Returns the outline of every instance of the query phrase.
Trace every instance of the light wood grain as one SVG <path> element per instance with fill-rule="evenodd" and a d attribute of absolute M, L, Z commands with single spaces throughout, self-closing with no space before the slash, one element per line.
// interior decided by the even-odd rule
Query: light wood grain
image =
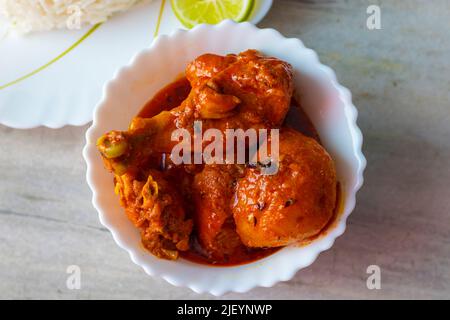
<path fill-rule="evenodd" d="M 449 37 L 450 5 L 447 0 L 427 1 L 278 1 L 260 26 L 276 28 L 286 36 L 298 37 L 318 52 L 321 60 L 335 70 L 340 81 L 351 90 L 360 113 L 359 124 L 364 134 L 364 151 L 368 161 L 365 184 L 358 196 L 357 206 L 348 222 L 348 229 L 331 250 L 323 253 L 311 267 L 298 273 L 293 280 L 268 288 L 259 288 L 245 294 L 228 294 L 223 298 L 280 299 L 348 298 L 450 298 L 450 124 L 450 44 Z M 153 279 L 145 275 L 114 242 L 110 234 L 101 226 L 90 202 L 91 194 L 85 182 L 85 166 L 81 156 L 86 126 L 58 129 L 15 130 L 0 126 L 0 298 L 146 298 L 153 299 L 213 298 L 208 295 L 197 295 L 188 289 L 176 288 L 159 279 Z M 365 27 L 367 5 L 380 3 L 382 10 L 382 30 L 370 31 Z M 382 290 L 366 289 L 366 267 L 373 264 L 380 265 L 382 273 Z M 66 287 L 67 265 L 79 265 L 82 272 L 82 289 L 70 291 Z"/>

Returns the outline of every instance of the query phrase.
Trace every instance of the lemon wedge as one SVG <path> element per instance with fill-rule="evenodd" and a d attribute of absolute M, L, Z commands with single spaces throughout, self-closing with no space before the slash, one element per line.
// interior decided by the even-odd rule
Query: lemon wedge
<path fill-rule="evenodd" d="M 254 5 L 254 0 L 171 0 L 172 9 L 179 20 L 185 27 L 190 28 L 198 24 L 204 23 L 211 24 L 216 24 L 225 19 L 231 19 L 237 22 L 245 21 L 249 17 Z"/>

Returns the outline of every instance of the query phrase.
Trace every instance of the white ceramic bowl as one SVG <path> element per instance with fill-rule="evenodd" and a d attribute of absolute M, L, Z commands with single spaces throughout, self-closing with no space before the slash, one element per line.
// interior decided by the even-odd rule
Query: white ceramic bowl
<path fill-rule="evenodd" d="M 216 26 L 200 25 L 188 31 L 179 30 L 169 35 L 158 37 L 149 48 L 136 55 L 128 66 L 120 69 L 112 80 L 104 87 L 103 96 L 95 111 L 93 123 L 86 134 L 87 143 L 83 151 L 87 166 L 87 181 L 93 192 L 93 204 L 99 213 L 100 222 L 110 230 L 117 244 L 128 252 L 133 262 L 142 267 L 149 275 L 162 277 L 173 285 L 188 287 L 199 293 L 209 292 L 214 295 L 221 295 L 229 291 L 244 292 L 258 286 L 270 287 L 279 281 L 290 280 L 297 271 L 310 265 L 319 253 L 330 248 L 337 237 L 344 232 L 347 218 L 355 206 L 355 195 L 363 182 L 363 172 L 366 162 L 361 150 L 362 135 L 356 123 L 357 111 L 352 103 L 350 91 L 338 84 L 333 71 L 320 63 L 315 52 L 306 48 L 299 39 L 287 39 L 274 29 L 260 29 L 249 23 L 238 24 L 230 21 L 225 21 Z M 157 91 L 180 75 L 188 62 L 207 52 L 220 54 L 237 53 L 250 48 L 257 49 L 268 55 L 275 56 L 292 64 L 295 70 L 295 88 L 301 95 L 302 105 L 318 130 L 324 145 L 335 161 L 339 180 L 343 191 L 344 209 L 335 227 L 324 236 L 304 247 L 287 247 L 264 259 L 245 265 L 230 267 L 214 267 L 197 264 L 185 260 L 169 261 L 156 258 L 142 248 L 138 231 L 127 218 L 113 190 L 112 175 L 106 171 L 95 146 L 96 138 L 112 129 L 125 130 L 132 118 Z"/>

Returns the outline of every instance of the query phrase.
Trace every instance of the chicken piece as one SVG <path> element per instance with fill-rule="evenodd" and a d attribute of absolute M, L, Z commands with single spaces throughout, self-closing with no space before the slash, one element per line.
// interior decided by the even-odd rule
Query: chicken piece
<path fill-rule="evenodd" d="M 199 241 L 202 247 L 216 260 L 223 260 L 225 255 L 231 255 L 236 248 L 242 244 L 236 232 L 231 209 L 231 203 L 234 193 L 234 189 L 236 178 L 243 172 L 243 168 L 239 166 L 229 165 L 209 165 L 204 167 L 203 171 L 195 176 L 193 184 L 193 191 L 195 207 L 195 211 L 194 220 Z"/>
<path fill-rule="evenodd" d="M 186 218 L 183 201 L 177 190 L 169 184 L 160 172 L 153 170 L 149 170 L 146 180 L 140 180 L 130 174 L 126 174 L 119 176 L 115 175 L 115 191 L 119 194 L 121 204 L 126 210 L 127 217 L 141 230 L 141 236 L 143 245 L 152 253 L 158 257 L 172 260 L 178 258 L 178 250 L 185 251 L 189 249 L 189 239 L 193 226 L 192 220 Z"/>
<path fill-rule="evenodd" d="M 135 173 L 149 165 L 157 163 L 158 156 L 163 153 L 170 154 L 172 149 L 176 144 L 176 141 L 171 141 L 171 132 L 176 129 L 175 123 L 176 117 L 168 111 L 164 111 L 159 114 L 151 118 L 146 118 L 134 117 L 127 131 L 111 131 L 100 137 L 97 141 L 97 147 L 101 154 L 106 168 L 110 171 L 118 175 L 122 175 L 126 173 Z"/>
<path fill-rule="evenodd" d="M 317 141 L 302 134 L 292 129 L 284 129 L 280 131 L 279 150 L 279 168 L 276 175 L 263 175 L 258 168 L 247 168 L 245 177 L 238 181 L 236 189 L 236 201 L 233 207 L 233 213 L 238 233 L 243 243 L 249 247 L 278 247 L 301 241 L 316 235 L 321 231 L 332 218 L 336 204 L 336 173 L 332 159 L 325 150 Z"/>
<path fill-rule="evenodd" d="M 293 90 L 293 75 L 292 68 L 289 64 L 278 59 L 264 56 L 254 50 L 248 50 L 238 55 L 237 61 L 211 79 L 225 94 L 232 94 L 238 97 L 242 100 L 239 112 L 239 116 L 250 122 L 261 122 L 271 126 L 280 126 L 282 123 L 289 108 Z"/>
<path fill-rule="evenodd" d="M 191 83 L 193 94 L 189 96 L 193 100 L 194 108 L 201 119 L 217 119 L 228 118 L 221 122 L 219 126 L 214 122 L 216 128 L 224 127 L 231 128 L 238 128 L 232 124 L 236 122 L 243 130 L 262 124 L 277 126 L 281 125 L 289 108 L 293 90 L 293 73 L 292 68 L 289 64 L 278 59 L 264 56 L 254 50 L 249 50 L 237 55 L 220 56 L 209 54 L 200 56 L 189 65 L 186 72 L 188 78 Z M 238 99 L 225 98 L 222 111 L 216 99 L 204 102 L 204 97 L 210 95 L 212 90 L 219 96 L 228 97 L 233 96 Z M 206 90 L 210 93 L 206 95 L 202 92 Z M 234 102 L 230 104 L 230 99 Z"/>

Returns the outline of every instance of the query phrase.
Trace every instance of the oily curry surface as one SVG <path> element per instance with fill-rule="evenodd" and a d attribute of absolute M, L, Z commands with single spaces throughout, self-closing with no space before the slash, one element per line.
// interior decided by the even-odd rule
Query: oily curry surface
<path fill-rule="evenodd" d="M 186 75 L 165 87 L 152 98 L 132 121 L 127 131 L 111 131 L 100 137 L 97 144 L 107 169 L 113 172 L 116 191 L 129 219 L 140 229 L 143 245 L 153 254 L 161 258 L 170 259 L 184 258 L 194 262 L 226 266 L 251 262 L 270 255 L 283 246 L 315 238 L 328 226 L 334 217 L 338 195 L 335 169 L 332 159 L 321 145 L 318 134 L 297 101 L 293 99 L 292 69 L 290 65 L 278 59 L 264 56 L 252 49 L 237 55 L 220 56 L 211 54 L 202 55 L 187 66 Z M 279 166 L 276 175 L 264 175 L 259 164 L 176 164 L 169 158 L 175 143 L 170 135 L 177 127 L 193 131 L 193 122 L 201 120 L 203 128 L 213 128 L 222 131 L 229 129 L 279 129 Z M 286 113 L 295 107 L 296 129 L 285 126 Z"/>

